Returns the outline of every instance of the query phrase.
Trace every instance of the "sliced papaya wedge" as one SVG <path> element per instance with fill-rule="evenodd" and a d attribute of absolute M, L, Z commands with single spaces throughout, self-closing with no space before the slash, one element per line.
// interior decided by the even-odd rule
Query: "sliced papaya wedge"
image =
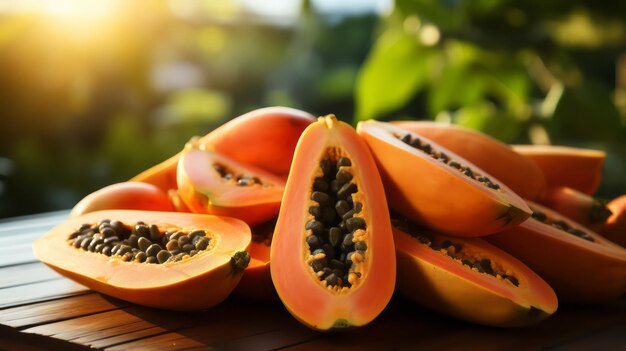
<path fill-rule="evenodd" d="M 203 213 L 229 216 L 241 219 L 250 225 L 262 223 L 277 216 L 279 210 L 285 183 L 283 179 L 257 168 L 239 163 L 227 157 L 205 149 L 195 141 L 191 141 L 181 155 L 178 164 L 178 193 L 185 204 L 193 213 Z"/>
<path fill-rule="evenodd" d="M 402 128 L 419 134 L 454 152 L 496 178 L 510 188 L 521 197 L 533 200 L 540 198 L 546 190 L 546 180 L 540 168 L 532 161 L 518 154 L 509 146 L 483 133 L 456 125 L 426 121 L 398 121 L 393 123 Z"/>
<path fill-rule="evenodd" d="M 263 301 L 274 300 L 278 300 L 278 296 L 275 289 L 271 278 L 270 265 L 270 248 L 276 221 L 271 221 L 252 228 L 252 241 L 250 247 L 250 262 L 244 273 L 242 278 L 233 293 L 236 295 L 245 299 Z"/>
<path fill-rule="evenodd" d="M 316 119 L 307 112 L 291 108 L 275 106 L 254 110 L 231 120 L 199 139 L 199 144 L 210 150 L 216 151 L 241 163 L 253 166 L 283 177 L 287 176 L 297 141 L 302 131 Z M 138 174 L 131 181 L 147 182 L 156 185 L 165 191 L 176 188 L 177 182 L 177 165 L 180 153 Z"/>
<path fill-rule="evenodd" d="M 564 187 L 569 187 L 589 195 L 594 194 L 601 182 L 602 174 L 606 153 L 602 151 L 561 146 L 531 145 L 512 145 L 513 149 L 520 154 L 529 158 L 537 164 L 544 174 L 548 188 Z"/>
<path fill-rule="evenodd" d="M 439 312 L 461 319 L 485 325 L 505 327 L 517 327 L 536 323 L 546 318 L 556 311 L 558 303 L 555 293 L 547 283 L 520 261 L 494 246 L 479 238 L 454 238 L 419 227 L 400 216 L 392 216 L 393 231 L 397 257 L 397 287 L 400 293 L 421 305 Z"/>
<path fill-rule="evenodd" d="M 530 216 L 531 211 L 522 199 L 502 183 L 478 167 L 461 157 L 419 134 L 402 129 L 389 123 L 373 121 L 359 122 L 357 131 L 367 143 L 375 159 L 382 177 L 390 207 L 405 216 L 434 229 L 457 236 L 484 236 L 517 225 Z"/>
<path fill-rule="evenodd" d="M 305 130 L 298 143 L 286 188 L 271 247 L 271 273 L 273 282 L 280 298 L 289 312 L 305 325 L 318 330 L 325 330 L 361 326 L 370 322 L 385 308 L 393 293 L 395 282 L 395 254 L 386 200 L 382 184 L 373 159 L 367 147 L 351 126 L 337 120 L 333 114 L 319 119 Z"/>
<path fill-rule="evenodd" d="M 518 226 L 485 238 L 490 242 L 521 260 L 542 277 L 554 288 L 560 300 L 585 303 L 598 303 L 619 297 L 626 292 L 626 250 L 579 224 L 545 207 L 529 201 L 529 204 L 533 210 L 533 217 Z"/>
<path fill-rule="evenodd" d="M 571 188 L 567 187 L 552 188 L 548 191 L 540 202 L 547 207 L 554 210 L 568 218 L 573 220 L 594 231 L 601 229 L 603 223 L 611 216 L 612 212 L 605 204 L 591 196 Z"/>
<path fill-rule="evenodd" d="M 37 258 L 63 275 L 99 292 L 142 305 L 173 310 L 198 310 L 211 307 L 224 300 L 237 285 L 249 260 L 248 248 L 250 241 L 250 228 L 243 222 L 233 218 L 168 212 L 119 210 L 92 212 L 69 220 L 59 225 L 34 242 L 33 249 Z"/>

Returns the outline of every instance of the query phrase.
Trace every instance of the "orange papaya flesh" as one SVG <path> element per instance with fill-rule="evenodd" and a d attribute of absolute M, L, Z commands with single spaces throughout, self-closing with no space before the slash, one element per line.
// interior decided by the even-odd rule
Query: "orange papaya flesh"
<path fill-rule="evenodd" d="M 241 163 L 253 166 L 282 177 L 286 178 L 290 166 L 297 140 L 304 129 L 315 120 L 313 116 L 301 110 L 277 106 L 257 109 L 233 119 L 199 139 L 199 143 L 208 149 L 229 157 Z M 131 181 L 147 182 L 156 185 L 165 191 L 177 188 L 177 165 L 180 153 L 138 174 Z"/>
<path fill-rule="evenodd" d="M 123 182 L 110 185 L 96 191 L 88 195 L 76 204 L 71 211 L 70 216 L 75 217 L 94 211 L 110 209 L 145 210 L 164 211 L 173 211 L 174 207 L 167 194 L 157 187 L 151 184 L 138 182 Z"/>
<path fill-rule="evenodd" d="M 529 158 L 537 164 L 544 174 L 548 188 L 569 187 L 589 195 L 593 195 L 596 191 L 601 182 L 604 163 L 607 154 L 603 151 L 560 146 L 530 145 L 512 145 L 514 150 L 524 156 Z"/>
<path fill-rule="evenodd" d="M 597 303 L 617 298 L 626 292 L 626 250 L 579 224 L 545 207 L 529 201 L 530 205 L 534 212 L 533 217 L 518 226 L 485 238 L 490 242 L 521 260 L 548 282 L 555 290 L 560 300 L 582 303 Z"/>
<path fill-rule="evenodd" d="M 205 149 L 194 140 L 187 145 L 178 162 L 178 193 L 185 204 L 192 212 L 229 216 L 241 219 L 250 225 L 262 223 L 277 216 L 279 210 L 284 187 L 283 179 L 257 168 L 239 163 L 227 157 Z"/>
<path fill-rule="evenodd" d="M 183 201 L 177 189 L 169 189 L 167 193 L 169 199 L 172 204 L 173 205 L 176 212 L 192 212 Z"/>
<path fill-rule="evenodd" d="M 397 289 L 405 296 L 423 306 L 457 318 L 485 325 L 505 327 L 516 327 L 529 325 L 545 319 L 556 311 L 558 304 L 555 293 L 547 283 L 520 261 L 494 246 L 479 238 L 453 238 L 415 225 L 404 217 L 392 215 L 393 232 L 397 258 Z"/>
<path fill-rule="evenodd" d="M 601 227 L 601 235 L 610 240 L 626 248 L 626 195 L 623 195 L 614 199 L 607 204 L 607 208 L 612 211 L 612 214 Z"/>
<path fill-rule="evenodd" d="M 270 248 L 276 221 L 271 221 L 252 228 L 252 241 L 250 247 L 250 262 L 244 273 L 242 278 L 233 293 L 237 296 L 248 300 L 267 301 L 279 300 L 271 278 L 270 265 Z"/>
<path fill-rule="evenodd" d="M 599 230 L 604 222 L 611 216 L 612 212 L 605 204 L 591 196 L 568 187 L 560 187 L 550 189 L 543 198 L 540 203 L 551 209 L 595 231 Z"/>
<path fill-rule="evenodd" d="M 211 307 L 224 300 L 236 286 L 240 279 L 249 259 L 250 229 L 245 223 L 234 218 L 168 212 L 119 210 L 93 212 L 69 220 L 59 225 L 34 242 L 33 249 L 37 258 L 63 275 L 99 292 L 142 305 L 173 310 L 198 310 Z M 184 247 L 191 244 L 194 248 Z"/>
<path fill-rule="evenodd" d="M 454 152 L 496 178 L 510 188 L 521 197 L 533 200 L 540 198 L 546 190 L 546 181 L 542 171 L 534 162 L 518 154 L 508 145 L 480 132 L 459 126 L 443 123 L 420 121 L 398 121 L 393 123 L 402 128 L 419 134 Z"/>
<path fill-rule="evenodd" d="M 395 253 L 384 190 L 373 159 L 366 146 L 351 126 L 339 121 L 332 114 L 319 119 L 305 130 L 298 143 L 283 199 L 272 242 L 270 254 L 272 279 L 278 295 L 289 312 L 302 323 L 315 330 L 326 330 L 360 326 L 370 323 L 385 307 L 393 294 L 395 282 Z"/>
<path fill-rule="evenodd" d="M 531 211 L 520 197 L 498 180 L 462 157 L 422 136 L 387 123 L 372 121 L 358 123 L 357 131 L 367 143 L 377 163 L 385 188 L 390 207 L 401 214 L 433 229 L 453 235 L 470 237 L 483 236 L 515 226 L 530 216 Z"/>

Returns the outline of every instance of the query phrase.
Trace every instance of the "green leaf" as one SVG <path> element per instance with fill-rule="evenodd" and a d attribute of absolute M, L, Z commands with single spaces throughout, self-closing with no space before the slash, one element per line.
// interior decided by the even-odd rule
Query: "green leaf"
<path fill-rule="evenodd" d="M 623 135 L 624 127 L 622 126 L 619 113 L 613 102 L 611 92 L 603 85 L 592 81 L 588 81 L 575 87 L 565 86 L 558 98 L 552 115 L 546 123 L 547 130 L 555 143 L 596 142 L 617 142 Z"/>
<path fill-rule="evenodd" d="M 496 109 L 490 102 L 483 102 L 463 107 L 455 114 L 455 123 L 468 128 L 477 130 L 489 135 L 506 143 L 512 143 L 518 138 L 524 127 L 523 123 L 519 120 L 510 116 L 504 112 Z"/>
<path fill-rule="evenodd" d="M 388 30 L 378 40 L 361 70 L 357 79 L 356 94 L 356 113 L 358 120 L 366 120 L 399 108 L 406 104 L 424 85 L 437 53 L 431 49 L 421 46 L 415 37 L 398 30 Z"/>

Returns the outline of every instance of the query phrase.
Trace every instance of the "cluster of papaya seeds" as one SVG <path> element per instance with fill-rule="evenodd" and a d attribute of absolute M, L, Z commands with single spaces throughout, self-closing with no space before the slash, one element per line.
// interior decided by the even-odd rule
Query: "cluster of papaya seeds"
<path fill-rule="evenodd" d="M 527 219 L 532 212 L 523 200 L 502 182 L 467 160 L 427 138 L 388 123 L 372 121 L 358 123 L 357 131 L 367 143 L 375 159 L 382 178 L 389 203 L 393 210 L 430 228 L 456 236 L 475 237 L 487 235 L 513 227 Z"/>
<path fill-rule="evenodd" d="M 195 310 L 208 308 L 222 302 L 237 285 L 250 259 L 248 252 L 251 238 L 250 229 L 244 222 L 233 218 L 170 212 L 123 210 L 94 211 L 74 218 L 59 225 L 34 242 L 33 249 L 36 257 L 60 273 L 96 291 L 142 305 L 173 310 Z"/>
<path fill-rule="evenodd" d="M 303 132 L 297 146 L 270 248 L 271 276 L 278 295 L 289 312 L 305 325 L 318 330 L 338 329 L 366 325 L 383 310 L 391 298 L 395 284 L 395 253 L 385 193 L 373 159 L 367 147 L 351 126 L 337 120 L 333 114 L 320 118 Z"/>
<path fill-rule="evenodd" d="M 536 323 L 546 318 L 556 311 L 558 302 L 555 293 L 547 283 L 523 263 L 505 252 L 479 238 L 450 237 L 421 227 L 401 215 L 392 214 L 392 222 L 397 261 L 397 288 L 400 293 L 421 305 L 439 312 L 465 320 L 486 325 L 504 327 L 517 327 Z"/>

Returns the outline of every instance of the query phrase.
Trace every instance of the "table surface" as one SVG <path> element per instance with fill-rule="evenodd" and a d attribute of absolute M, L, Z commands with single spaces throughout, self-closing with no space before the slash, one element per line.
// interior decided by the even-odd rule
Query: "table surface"
<path fill-rule="evenodd" d="M 146 308 L 100 294 L 61 276 L 34 258 L 31 248 L 32 241 L 67 217 L 68 211 L 63 211 L 0 221 L 0 350 L 42 350 L 51 349 L 78 350 L 91 348 L 112 350 L 155 349 L 177 350 L 182 349 L 272 350 L 277 349 L 298 350 L 321 349 L 362 350 L 414 349 L 527 350 L 544 349 L 559 350 L 626 350 L 626 298 L 596 306 L 582 306 L 562 305 L 554 316 L 535 326 L 519 329 L 490 328 L 459 321 L 430 312 L 396 296 L 383 313 L 373 322 L 367 326 L 347 332 L 324 334 L 308 329 L 292 318 L 279 302 L 251 302 L 231 297 L 219 306 L 204 312 L 182 313 Z"/>

